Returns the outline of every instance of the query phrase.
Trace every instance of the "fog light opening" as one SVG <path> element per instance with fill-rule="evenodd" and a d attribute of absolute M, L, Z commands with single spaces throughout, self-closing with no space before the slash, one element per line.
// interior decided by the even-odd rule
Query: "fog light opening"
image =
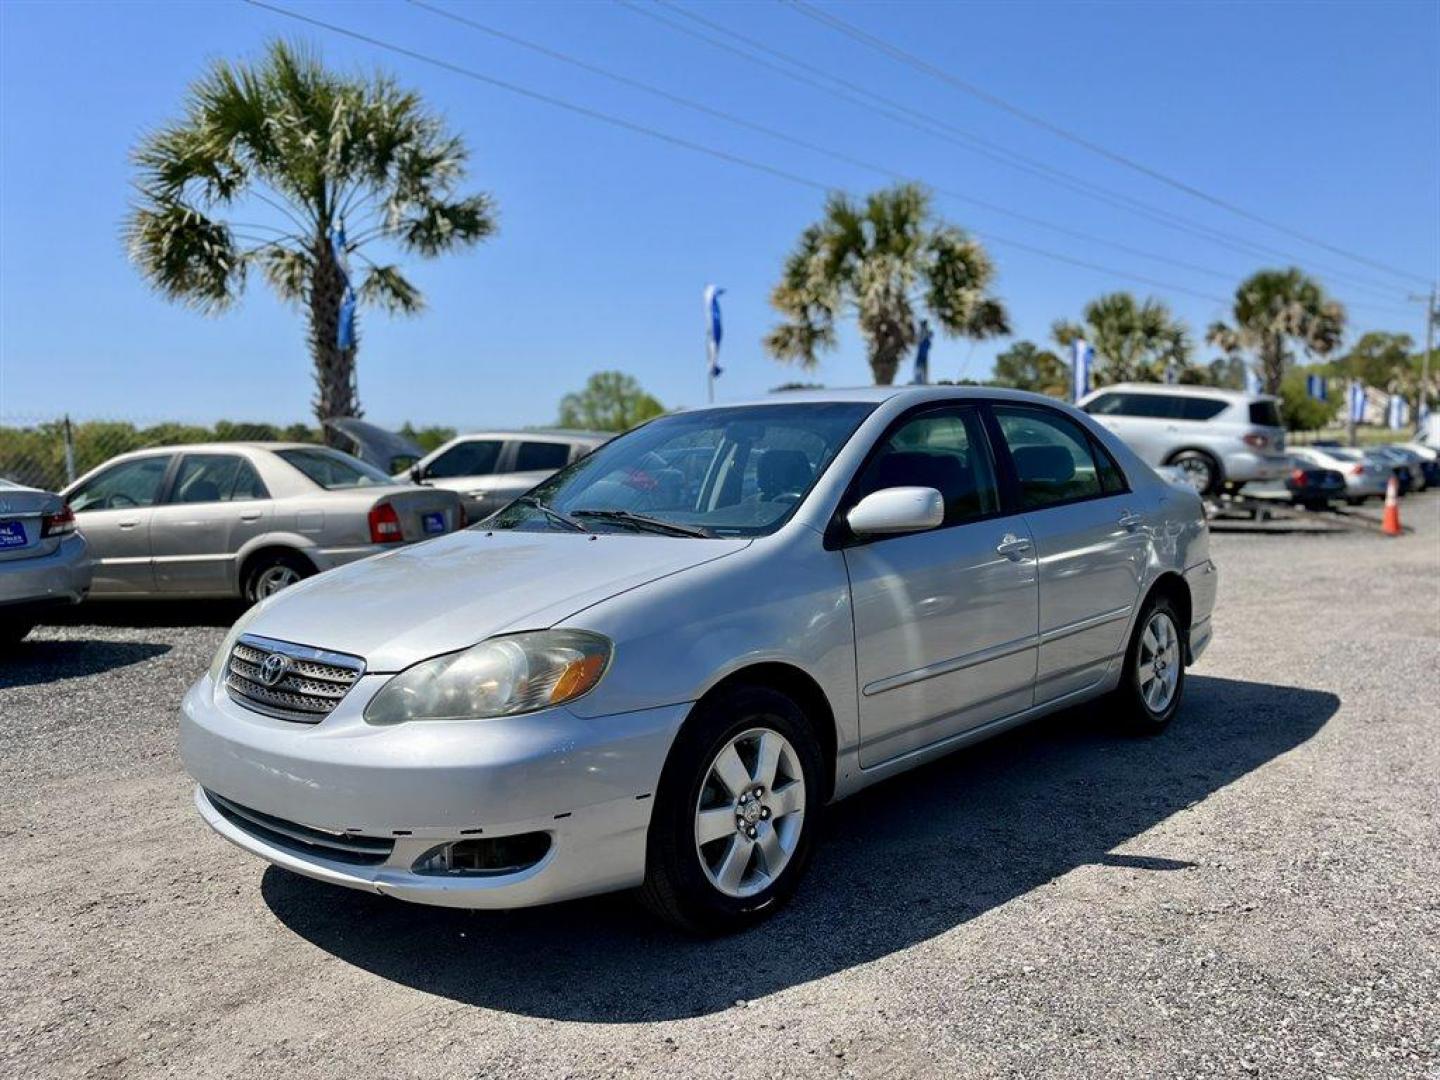
<path fill-rule="evenodd" d="M 414 872 L 421 874 L 477 876 L 501 876 L 521 872 L 539 863 L 551 847 L 551 835 L 542 831 L 494 838 L 476 838 L 444 843 L 429 850 L 412 864 Z"/>

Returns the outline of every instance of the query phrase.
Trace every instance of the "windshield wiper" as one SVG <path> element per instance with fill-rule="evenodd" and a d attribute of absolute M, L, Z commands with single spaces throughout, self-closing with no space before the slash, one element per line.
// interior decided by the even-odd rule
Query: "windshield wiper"
<path fill-rule="evenodd" d="M 517 503 L 535 508 L 551 520 L 558 522 L 575 531 L 590 531 L 584 524 L 573 517 L 555 508 L 550 506 L 534 496 L 526 495 L 516 499 Z"/>
<path fill-rule="evenodd" d="M 713 534 L 707 529 L 701 527 L 676 523 L 621 509 L 578 509 L 573 512 L 575 517 L 589 517 L 632 525 L 639 528 L 676 535 L 703 538 L 710 538 Z"/>

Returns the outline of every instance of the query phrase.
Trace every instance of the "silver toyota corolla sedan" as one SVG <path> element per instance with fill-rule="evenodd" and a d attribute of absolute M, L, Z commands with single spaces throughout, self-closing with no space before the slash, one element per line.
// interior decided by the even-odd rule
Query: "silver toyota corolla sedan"
<path fill-rule="evenodd" d="M 316 573 L 408 543 L 450 533 L 462 525 L 462 509 L 455 493 L 397 484 L 377 469 L 339 451 L 311 444 L 257 443 L 199 444 L 137 451 L 114 458 L 79 479 L 62 493 L 89 541 L 95 562 L 92 596 L 107 598 L 154 597 L 242 597 L 258 600 Z"/>
<path fill-rule="evenodd" d="M 38 617 L 55 608 L 78 603 L 85 598 L 91 583 L 91 563 L 85 539 L 77 532 L 74 515 L 56 494 L 18 485 L 0 478 L 0 649 L 16 643 L 30 632 Z"/>
<path fill-rule="evenodd" d="M 235 626 L 183 703 L 180 742 L 201 815 L 223 837 L 276 864 L 324 881 L 424 903 L 471 908 L 513 908 L 635 886 L 659 913 L 692 930 L 732 929 L 766 914 L 793 892 L 811 853 L 822 807 L 879 780 L 1053 710 L 1104 696 L 1106 710 L 1140 733 L 1164 729 L 1182 702 L 1186 670 L 1209 641 L 1217 577 L 1199 495 L 1161 479 L 1111 434 L 1077 410 L 1034 395 L 994 390 L 918 387 L 808 393 L 668 415 L 611 441 L 477 527 L 304 582 L 258 605 Z"/>

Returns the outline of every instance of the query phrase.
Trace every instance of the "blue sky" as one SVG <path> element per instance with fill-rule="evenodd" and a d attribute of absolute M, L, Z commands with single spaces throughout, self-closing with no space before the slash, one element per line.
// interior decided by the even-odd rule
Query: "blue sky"
<path fill-rule="evenodd" d="M 501 212 L 500 236 L 467 254 L 409 265 L 431 306 L 420 319 L 365 318 L 360 363 L 361 401 L 374 421 L 473 425 L 549 423 L 559 397 L 599 369 L 627 370 L 668 405 L 695 404 L 705 396 L 700 292 L 709 280 L 727 288 L 723 398 L 750 396 L 794 377 L 847 386 L 869 381 L 863 351 L 853 334 L 809 376 L 766 359 L 759 341 L 773 319 L 766 300 L 784 253 L 821 208 L 821 192 L 577 116 L 244 4 L 50 4 L 4 0 L 0 23 L 0 417 L 306 420 L 311 390 L 302 321 L 254 280 L 241 306 L 215 319 L 152 295 L 125 260 L 119 234 L 129 195 L 128 150 L 142 132 L 175 115 L 187 84 L 213 58 L 253 55 L 270 36 L 304 37 L 340 68 L 390 70 L 441 111 L 472 148 L 471 186 L 494 194 Z M 1440 3 L 1062 3 L 866 4 L 817 0 L 832 12 L 1027 110 L 1265 217 L 1429 280 L 1440 271 Z M 1086 300 L 1117 287 L 1162 297 L 1200 333 L 1243 275 L 1280 258 L 1235 251 L 1080 195 L 794 82 L 613 3 L 434 3 L 497 28 L 943 188 L 1162 256 L 1158 261 L 1089 244 L 939 194 L 936 208 L 961 227 L 1174 285 L 1149 286 L 996 242 L 989 244 L 1017 335 L 1043 341 L 1054 318 L 1076 316 Z M 1424 287 L 1234 216 L 1129 171 L 864 47 L 772 0 L 721 4 L 682 0 L 694 12 L 1073 177 L 1293 256 L 1350 305 L 1353 329 L 1419 330 L 1422 310 L 1404 297 Z M 320 19 L 855 193 L 885 182 L 873 173 L 702 116 L 447 21 L 402 1 L 306 4 L 276 0 Z M 934 377 L 985 377 L 1004 343 L 938 340 L 931 359 Z"/>

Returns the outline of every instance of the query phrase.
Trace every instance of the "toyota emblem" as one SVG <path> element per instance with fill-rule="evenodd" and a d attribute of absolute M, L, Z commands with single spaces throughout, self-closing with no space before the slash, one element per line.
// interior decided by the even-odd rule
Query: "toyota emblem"
<path fill-rule="evenodd" d="M 288 674 L 292 666 L 291 660 L 286 656 L 277 653 L 267 656 L 261 665 L 259 674 L 261 683 L 267 687 L 274 688 Z"/>

